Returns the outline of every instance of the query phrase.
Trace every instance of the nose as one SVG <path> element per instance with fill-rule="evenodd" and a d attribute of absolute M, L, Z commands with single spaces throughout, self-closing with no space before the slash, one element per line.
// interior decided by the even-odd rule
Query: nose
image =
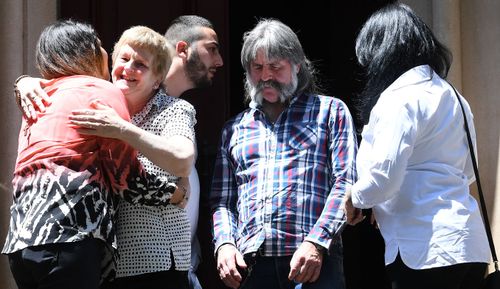
<path fill-rule="evenodd" d="M 220 67 L 223 66 L 223 61 L 222 57 L 220 53 L 217 53 L 215 64 L 216 67 Z"/>
<path fill-rule="evenodd" d="M 270 67 L 264 66 L 262 70 L 262 74 L 261 79 L 264 81 L 272 80 L 274 76 L 273 71 L 269 68 Z"/>
<path fill-rule="evenodd" d="M 132 71 L 132 67 L 133 63 L 132 61 L 127 61 L 129 62 L 124 63 L 124 70 L 128 72 L 131 71 Z"/>

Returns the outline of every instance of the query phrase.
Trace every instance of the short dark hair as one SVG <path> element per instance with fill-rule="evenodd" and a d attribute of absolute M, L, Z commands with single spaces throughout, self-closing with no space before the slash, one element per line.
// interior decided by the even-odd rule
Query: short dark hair
<path fill-rule="evenodd" d="M 86 75 L 102 77 L 102 70 L 103 60 L 100 41 L 95 30 L 91 25 L 71 20 L 60 20 L 46 27 L 42 32 L 39 38 L 36 48 L 36 60 L 37 66 L 42 77 L 48 79 L 73 75 Z"/>
<path fill-rule="evenodd" d="M 395 3 L 385 6 L 377 11 L 366 21 L 357 37 L 356 44 L 356 53 L 358 61 L 366 70 L 367 82 L 361 98 L 367 102 L 363 104 L 362 117 L 366 124 L 371 110 L 384 90 L 400 76 L 412 68 L 424 64 L 428 65 L 443 78 L 447 76 L 452 60 L 452 56 L 449 50 L 437 40 L 431 30 L 420 17 L 415 14 L 406 4 Z"/>
<path fill-rule="evenodd" d="M 215 31 L 213 24 L 207 19 L 200 16 L 194 15 L 182 15 L 173 20 L 170 25 L 165 34 L 167 40 L 174 48 L 178 41 L 185 41 L 190 45 L 195 42 L 203 38 L 205 35 L 200 28 L 209 28 Z"/>

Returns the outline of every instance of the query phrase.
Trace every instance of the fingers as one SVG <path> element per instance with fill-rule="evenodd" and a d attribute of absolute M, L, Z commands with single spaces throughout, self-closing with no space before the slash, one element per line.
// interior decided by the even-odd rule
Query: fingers
<path fill-rule="evenodd" d="M 31 102 L 31 101 L 25 98 L 21 98 L 21 104 L 20 104 L 23 115 L 29 120 L 34 121 L 37 119 L 37 115 L 32 103 Z"/>
<path fill-rule="evenodd" d="M 321 271 L 321 266 L 318 267 L 313 271 L 312 276 L 309 281 L 309 282 L 313 282 L 317 281 L 320 275 Z"/>
<path fill-rule="evenodd" d="M 299 283 L 314 282 L 319 278 L 321 270 L 321 263 L 323 262 L 318 262 L 318 260 L 307 260 L 303 258 L 299 261 L 292 259 L 291 264 L 291 269 L 288 278 L 289 280 L 293 280 Z"/>
<path fill-rule="evenodd" d="M 46 106 L 44 103 L 43 98 L 40 97 L 36 91 L 34 92 L 36 93 L 28 93 L 27 96 L 33 104 L 34 108 L 38 111 L 41 112 L 45 112 L 46 108 Z"/>
<path fill-rule="evenodd" d="M 379 229 L 378 222 L 376 220 L 375 214 L 372 210 L 372 213 L 370 217 L 370 224 L 374 226 L 377 229 Z"/>
<path fill-rule="evenodd" d="M 90 104 L 91 107 L 97 109 L 110 109 L 112 108 L 108 105 L 103 103 L 98 99 L 93 101 Z"/>
<path fill-rule="evenodd" d="M 347 223 L 351 225 L 355 225 L 359 223 L 364 220 L 365 217 L 363 216 L 362 211 L 361 209 L 353 208 L 353 209 L 348 212 L 350 213 L 346 213 L 347 221 Z"/>
<path fill-rule="evenodd" d="M 236 262 L 238 266 L 239 267 L 243 269 L 246 269 L 247 267 L 247 265 L 245 261 L 244 260 L 243 255 L 238 252 L 236 255 Z"/>
<path fill-rule="evenodd" d="M 299 283 L 312 282 L 316 281 L 319 277 L 321 270 L 323 258 L 323 253 L 317 249 L 315 245 L 308 241 L 302 243 L 294 254 L 290 262 L 290 270 L 288 278 L 289 280 L 293 280 Z"/>
<path fill-rule="evenodd" d="M 87 115 L 96 115 L 96 111 L 93 109 L 77 109 L 79 110 L 74 110 L 72 111 L 70 116 Z"/>
<path fill-rule="evenodd" d="M 70 124 L 75 126 L 76 127 L 86 129 L 96 130 L 98 128 L 98 124 L 94 122 L 80 121 L 76 120 L 72 120 L 71 119 Z"/>
<path fill-rule="evenodd" d="M 183 209 L 187 206 L 189 198 L 188 190 L 181 185 L 178 184 L 176 191 L 175 191 L 170 200 L 170 204 L 172 204 Z"/>
<path fill-rule="evenodd" d="M 300 268 L 302 265 L 304 261 L 303 259 L 299 259 L 295 257 L 295 253 L 291 260 L 290 267 L 291 268 L 290 270 L 288 278 L 290 280 L 294 280 L 300 273 Z"/>
<path fill-rule="evenodd" d="M 346 216 L 347 222 L 347 223 L 351 225 L 355 225 L 360 222 L 364 219 L 364 217 L 362 213 L 362 210 L 354 207 L 352 203 L 352 200 L 350 196 L 349 196 L 345 199 L 343 208 Z"/>
<path fill-rule="evenodd" d="M 50 98 L 46 92 L 42 89 L 40 88 L 36 88 L 38 89 L 35 89 L 36 98 L 39 99 L 42 104 L 46 104 L 47 106 L 51 104 L 52 102 Z"/>
<path fill-rule="evenodd" d="M 233 245 L 227 244 L 220 247 L 217 254 L 217 267 L 219 274 L 219 276 L 226 286 L 233 288 L 239 288 L 242 278 L 237 268 L 236 264 L 242 262 L 242 266 L 243 264 L 246 269 L 246 265 L 241 255 Z M 240 258 L 241 256 L 241 260 L 237 260 Z"/>

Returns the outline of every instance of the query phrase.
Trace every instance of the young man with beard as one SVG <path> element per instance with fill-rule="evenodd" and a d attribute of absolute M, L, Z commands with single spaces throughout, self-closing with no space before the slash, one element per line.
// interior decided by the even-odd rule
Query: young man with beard
<path fill-rule="evenodd" d="M 170 68 L 164 82 L 166 96 L 160 100 L 156 101 L 139 113 L 141 121 L 134 124 L 145 131 L 163 135 L 165 127 L 157 127 L 165 122 L 159 121 L 163 113 L 160 108 L 169 107 L 170 99 L 179 97 L 188 90 L 195 88 L 210 86 L 217 69 L 223 65 L 223 61 L 219 51 L 219 45 L 217 35 L 211 22 L 202 17 L 191 15 L 184 15 L 174 19 L 164 35 L 174 51 Z M 119 280 L 113 284 L 109 284 L 115 288 L 157 288 L 161 288 L 172 281 L 164 278 L 166 270 L 170 270 L 174 267 L 183 267 L 183 264 L 170 264 L 170 268 L 165 267 L 165 262 L 174 246 L 184 246 L 180 244 L 172 244 L 164 238 L 165 234 L 179 234 L 170 230 L 158 230 L 158 227 L 167 224 L 174 216 L 165 216 L 161 212 L 157 213 L 146 207 L 137 207 L 125 209 L 122 208 L 119 219 L 121 229 L 118 235 L 118 243 L 120 255 L 117 268 Z M 191 193 L 187 208 L 191 226 L 191 240 L 193 244 L 191 271 L 189 276 L 190 288 L 201 288 L 194 272 L 199 261 L 199 247 L 195 236 L 198 212 L 199 186 L 196 172 L 193 166 L 192 172 L 189 179 L 191 183 Z M 44 82 L 37 79 L 23 77 L 17 85 L 23 102 L 29 103 L 42 112 L 49 101 L 45 93 L 39 86 Z M 110 129 L 119 126 L 119 122 L 111 122 L 113 115 L 106 115 L 106 110 L 101 110 L 95 120 L 85 119 L 90 125 L 98 124 L 106 126 Z M 182 261 L 189 253 L 189 248 L 178 248 L 176 252 L 182 251 Z M 33 110 L 22 112 L 29 118 L 37 117 Z M 142 235 L 147 230 L 147 236 Z M 140 230 L 136 224 L 140 223 Z"/>
<path fill-rule="evenodd" d="M 191 89 L 209 87 L 215 74 L 217 69 L 223 66 L 223 61 L 219 51 L 219 44 L 217 35 L 211 22 L 202 17 L 193 15 L 184 15 L 175 19 L 170 25 L 165 34 L 167 41 L 174 47 L 175 51 L 171 66 L 164 82 L 168 94 L 172 96 L 179 97 L 185 92 Z M 189 179 L 191 187 L 189 201 L 186 208 L 190 219 L 192 243 L 191 250 L 191 268 L 189 274 L 190 289 L 202 289 L 195 273 L 201 258 L 201 250 L 196 233 L 198 219 L 199 201 L 200 195 L 198 175 L 194 166 Z"/>
<path fill-rule="evenodd" d="M 221 142 L 215 168 L 210 199 L 213 211 L 214 238 L 218 271 L 223 283 L 232 288 L 345 288 L 340 233 L 346 221 L 341 206 L 345 192 L 355 179 L 355 157 L 357 144 L 351 116 L 346 105 L 341 101 L 333 97 L 318 95 L 313 66 L 306 57 L 297 36 L 289 27 L 277 20 L 260 20 L 254 29 L 244 34 L 241 61 L 246 73 L 246 94 L 250 103 L 249 108 L 227 122 L 223 129 Z"/>

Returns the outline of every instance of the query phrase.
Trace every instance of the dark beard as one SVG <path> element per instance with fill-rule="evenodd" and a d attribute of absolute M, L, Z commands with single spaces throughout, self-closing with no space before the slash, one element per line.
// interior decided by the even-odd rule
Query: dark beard
<path fill-rule="evenodd" d="M 211 86 L 212 80 L 208 78 L 208 69 L 205 65 L 200 59 L 199 55 L 197 51 L 193 51 L 192 56 L 187 59 L 186 66 L 186 73 L 187 77 L 191 80 L 196 88 L 205 88 Z"/>

